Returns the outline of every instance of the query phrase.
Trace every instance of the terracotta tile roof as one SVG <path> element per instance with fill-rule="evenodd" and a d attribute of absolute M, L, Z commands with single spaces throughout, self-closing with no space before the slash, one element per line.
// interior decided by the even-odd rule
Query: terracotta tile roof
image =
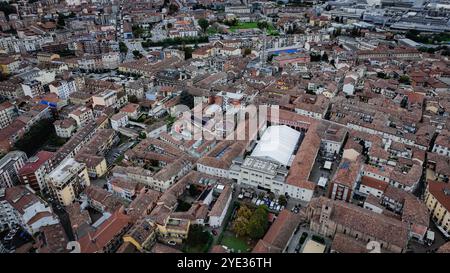
<path fill-rule="evenodd" d="M 379 239 L 393 244 L 402 248 L 405 248 L 408 240 L 408 231 L 406 223 L 400 221 L 384 215 L 341 201 L 333 201 L 333 210 L 330 218 L 335 222 L 345 227 L 348 227 L 352 229 L 369 235 Z"/>
<path fill-rule="evenodd" d="M 286 246 L 293 233 L 297 227 L 300 223 L 301 219 L 300 214 L 295 214 L 290 211 L 285 209 L 280 213 L 275 221 L 271 226 L 263 238 L 258 242 L 257 246 L 253 249 L 252 253 L 274 253 L 281 252 Z"/>
<path fill-rule="evenodd" d="M 429 226 L 430 216 L 426 205 L 413 195 L 412 194 L 408 194 L 405 199 L 402 214 L 402 220 L 412 224 L 424 226 L 428 228 Z"/>
<path fill-rule="evenodd" d="M 140 106 L 138 105 L 140 104 L 129 103 L 128 104 L 121 108 L 120 111 L 120 112 L 131 113 L 137 112 Z"/>
<path fill-rule="evenodd" d="M 210 166 L 216 168 L 224 169 L 228 169 L 232 164 L 232 160 L 239 156 L 243 154 L 245 150 L 245 143 L 242 141 L 229 141 L 225 140 L 216 145 L 210 152 L 203 157 L 198 160 L 196 164 L 201 164 L 206 166 Z"/>
<path fill-rule="evenodd" d="M 433 181 L 429 180 L 428 183 L 428 190 L 438 201 L 442 206 L 446 208 L 447 211 L 450 211 L 450 185 L 447 183 Z M 447 194 L 445 192 L 446 190 Z"/>
<path fill-rule="evenodd" d="M 371 177 L 365 176 L 364 175 L 361 179 L 361 185 L 365 185 L 365 186 L 379 190 L 383 192 L 384 192 L 388 185 L 385 181 L 382 181 Z"/>
<path fill-rule="evenodd" d="M 334 237 L 331 247 L 331 250 L 340 253 L 364 253 L 368 252 L 365 242 L 363 242 L 352 237 L 345 235 L 341 233 L 337 233 Z"/>
<path fill-rule="evenodd" d="M 220 245 L 216 245 L 212 247 L 210 251 L 210 253 L 227 253 L 226 249 L 222 246 Z"/>
<path fill-rule="evenodd" d="M 230 185 L 225 185 L 225 187 L 221 194 L 220 195 L 209 213 L 209 216 L 218 216 L 222 215 L 222 214 L 229 199 L 232 193 L 232 189 Z"/>
<path fill-rule="evenodd" d="M 436 252 L 439 253 L 450 253 L 450 242 L 448 242 L 444 244 L 440 247 L 439 248 Z"/>
<path fill-rule="evenodd" d="M 179 250 L 166 245 L 159 243 L 157 243 L 152 247 L 151 252 L 154 253 L 183 253 Z"/>
<path fill-rule="evenodd" d="M 351 189 L 353 189 L 357 180 L 358 175 L 361 169 L 361 164 L 358 160 L 356 161 L 352 161 L 345 159 L 344 158 L 339 166 L 332 180 L 333 183 L 335 183 L 343 185 Z"/>
<path fill-rule="evenodd" d="M 82 253 L 94 253 L 103 252 L 105 247 L 117 236 L 124 230 L 128 228 L 130 219 L 128 216 L 117 211 L 103 223 L 93 232 L 89 232 L 81 238 L 78 241 L 80 245 Z"/>
<path fill-rule="evenodd" d="M 32 173 L 34 172 L 46 162 L 50 160 L 54 153 L 46 151 L 39 151 L 34 157 L 38 158 L 35 161 L 30 158 L 26 164 L 19 170 L 19 175 L 25 174 Z"/>
<path fill-rule="evenodd" d="M 156 205 L 157 201 L 161 194 L 161 193 L 158 192 L 150 189 L 147 189 L 147 190 L 137 195 L 137 196 L 130 204 L 127 209 L 127 214 L 133 219 L 138 219 L 145 216 L 145 215 L 149 215 L 151 211 L 154 207 Z"/>
<path fill-rule="evenodd" d="M 27 224 L 30 225 L 31 225 L 40 220 L 47 217 L 53 217 L 53 214 L 51 212 L 45 211 L 43 211 L 36 214 L 31 218 L 28 220 Z"/>
<path fill-rule="evenodd" d="M 63 228 L 60 224 L 54 224 L 56 225 L 45 226 L 40 229 L 41 235 L 37 238 L 41 239 L 37 242 L 38 246 L 37 253 L 65 253 L 70 251 L 66 249 L 68 243 L 68 239 L 65 232 Z"/>
<path fill-rule="evenodd" d="M 23 185 L 19 185 L 14 187 L 6 188 L 5 192 L 5 196 L 4 199 L 10 203 L 16 210 L 22 214 L 23 214 L 25 209 L 29 207 L 38 202 L 42 202 L 38 197 L 27 188 Z"/>

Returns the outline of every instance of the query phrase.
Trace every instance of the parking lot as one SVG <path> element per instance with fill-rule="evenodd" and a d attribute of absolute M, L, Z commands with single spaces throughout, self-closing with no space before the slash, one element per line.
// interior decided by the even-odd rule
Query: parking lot
<path fill-rule="evenodd" d="M 285 208 L 285 206 L 281 204 L 279 204 L 278 198 L 275 198 L 271 199 L 271 195 L 266 192 L 262 190 L 253 189 L 245 188 L 240 188 L 236 190 L 238 194 L 237 199 L 245 203 L 249 203 L 255 206 L 266 205 L 269 209 L 269 211 L 276 213 L 278 213 Z"/>

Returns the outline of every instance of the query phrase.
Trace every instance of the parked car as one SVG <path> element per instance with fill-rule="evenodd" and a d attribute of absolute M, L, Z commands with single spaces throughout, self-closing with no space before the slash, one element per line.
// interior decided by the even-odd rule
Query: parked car
<path fill-rule="evenodd" d="M 174 241 L 168 241 L 167 243 L 170 245 L 175 246 L 176 244 L 176 242 Z"/>

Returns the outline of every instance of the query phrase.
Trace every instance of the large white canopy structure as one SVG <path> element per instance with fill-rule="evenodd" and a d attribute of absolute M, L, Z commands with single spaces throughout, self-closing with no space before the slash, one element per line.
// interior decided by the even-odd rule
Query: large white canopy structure
<path fill-rule="evenodd" d="M 289 166 L 291 157 L 292 156 L 297 144 L 300 137 L 301 133 L 285 125 L 275 125 L 267 128 L 257 145 L 252 152 L 251 156 L 257 157 L 268 158 L 272 160 L 276 161 L 285 166 Z"/>

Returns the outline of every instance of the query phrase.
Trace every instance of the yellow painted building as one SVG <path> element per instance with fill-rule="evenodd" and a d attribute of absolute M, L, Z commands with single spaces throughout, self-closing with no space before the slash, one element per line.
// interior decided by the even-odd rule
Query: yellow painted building
<path fill-rule="evenodd" d="M 123 237 L 124 242 L 128 242 L 134 245 L 138 251 L 143 252 L 151 248 L 156 239 L 156 230 L 155 226 L 145 220 L 139 220 Z"/>
<path fill-rule="evenodd" d="M 86 187 L 90 185 L 90 182 L 87 169 L 85 164 L 76 161 L 72 158 L 67 158 L 60 163 L 53 171 L 46 175 L 45 180 L 54 196 L 55 196 L 59 204 L 66 206 L 71 204 L 79 195 L 84 189 Z"/>
<path fill-rule="evenodd" d="M 7 56 L 0 56 L 0 72 L 5 75 L 8 75 L 14 72 L 19 68 L 20 62 L 11 57 Z"/>
<path fill-rule="evenodd" d="M 427 189 L 425 195 L 425 202 L 428 209 L 429 210 L 433 220 L 440 228 L 447 237 L 450 237 L 450 186 L 448 183 L 433 181 L 428 181 Z"/>
<path fill-rule="evenodd" d="M 49 63 L 53 61 L 53 60 L 60 59 L 60 55 L 59 54 L 43 52 L 41 52 L 37 54 L 37 59 L 39 63 Z"/>
<path fill-rule="evenodd" d="M 189 233 L 190 221 L 185 219 L 180 219 L 168 218 L 168 219 L 164 225 L 157 224 L 158 232 L 164 239 L 174 241 L 178 243 L 181 243 L 183 239 L 186 239 Z"/>

